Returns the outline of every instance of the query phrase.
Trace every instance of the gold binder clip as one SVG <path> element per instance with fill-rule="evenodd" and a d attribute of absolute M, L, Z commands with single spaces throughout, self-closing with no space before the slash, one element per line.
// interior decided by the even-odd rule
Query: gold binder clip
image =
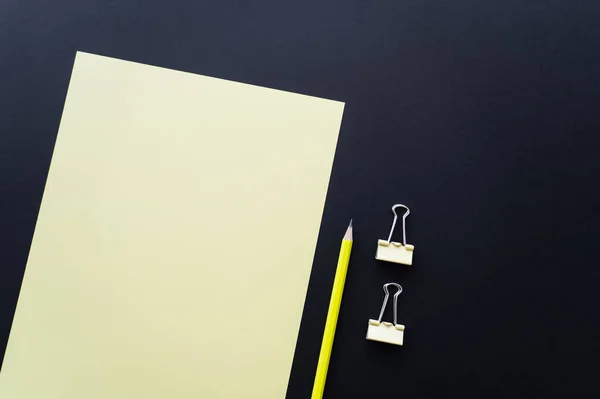
<path fill-rule="evenodd" d="M 383 304 L 379 316 L 378 320 L 369 319 L 366 339 L 376 341 L 397 345 L 403 345 L 403 341 L 405 326 L 403 325 L 397 324 L 397 305 L 398 297 L 402 291 L 402 287 L 398 284 L 394 283 L 388 283 L 383 285 L 383 289 L 385 293 Z M 382 322 L 382 319 L 389 296 L 388 286 L 391 285 L 397 287 L 398 291 L 394 294 L 393 301 L 393 324 L 389 322 Z"/>
<path fill-rule="evenodd" d="M 376 259 L 379 260 L 409 265 L 412 265 L 414 246 L 406 243 L 406 217 L 411 213 L 407 206 L 400 204 L 395 204 L 392 208 L 394 215 L 393 223 L 387 240 L 379 239 L 378 242 L 376 254 Z M 391 241 L 398 216 L 395 209 L 399 207 L 407 209 L 402 218 L 403 234 L 403 242 L 401 243 Z"/>

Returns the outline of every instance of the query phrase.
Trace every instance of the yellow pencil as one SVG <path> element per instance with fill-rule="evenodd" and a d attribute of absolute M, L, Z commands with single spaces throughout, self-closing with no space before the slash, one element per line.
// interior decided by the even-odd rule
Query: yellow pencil
<path fill-rule="evenodd" d="M 352 219 L 342 241 L 329 307 L 326 322 L 320 353 L 313 388 L 311 399 L 322 399 L 334 338 L 342 297 L 351 251 L 353 240 L 353 236 Z"/>

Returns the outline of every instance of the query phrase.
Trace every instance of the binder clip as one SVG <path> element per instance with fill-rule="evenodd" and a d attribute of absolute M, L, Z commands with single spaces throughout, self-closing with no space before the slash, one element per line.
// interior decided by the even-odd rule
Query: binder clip
<path fill-rule="evenodd" d="M 398 297 L 402 291 L 402 287 L 398 284 L 394 283 L 388 283 L 383 285 L 383 289 L 385 293 L 383 304 L 379 316 L 378 320 L 369 319 L 366 339 L 368 340 L 377 341 L 402 346 L 403 342 L 405 326 L 397 323 L 397 303 Z M 381 322 L 389 296 L 388 286 L 391 285 L 397 287 L 398 291 L 394 294 L 393 301 L 393 324 L 389 322 Z"/>
<path fill-rule="evenodd" d="M 395 204 L 392 208 L 394 215 L 393 223 L 387 240 L 379 239 L 378 242 L 376 254 L 376 259 L 384 261 L 409 265 L 412 265 L 414 246 L 406 243 L 406 217 L 411 213 L 407 206 L 400 204 Z M 399 207 L 407 209 L 402 218 L 403 234 L 403 242 L 401 243 L 391 241 L 398 216 L 395 209 Z"/>

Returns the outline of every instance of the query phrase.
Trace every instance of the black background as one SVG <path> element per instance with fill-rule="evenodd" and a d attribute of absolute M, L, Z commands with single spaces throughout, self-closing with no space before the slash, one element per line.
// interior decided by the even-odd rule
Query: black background
<path fill-rule="evenodd" d="M 370 398 L 380 394 L 408 398 L 566 398 L 599 397 L 597 376 L 600 351 L 599 289 L 600 249 L 600 1 L 363 0 L 317 1 L 180 1 L 0 0 L 0 349 L 6 344 L 38 211 L 76 50 L 338 100 L 346 106 L 287 398 L 309 398 L 341 236 L 351 216 L 355 223 L 355 242 L 326 390 L 328 398 Z M 382 299 L 381 283 L 397 281 L 405 287 L 399 303 L 399 321 L 407 326 L 404 348 L 365 341 L 367 319 L 377 317 Z M 416 247 L 413 267 L 375 262 L 376 239 L 386 238 L 392 217 L 390 206 L 398 201 L 411 206 L 407 241 Z"/>

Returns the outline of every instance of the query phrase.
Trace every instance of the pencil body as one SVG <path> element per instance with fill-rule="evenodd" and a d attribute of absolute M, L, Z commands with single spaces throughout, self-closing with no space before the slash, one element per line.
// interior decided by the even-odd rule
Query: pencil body
<path fill-rule="evenodd" d="M 352 245 L 352 225 L 350 225 L 342 242 L 329 306 L 321 348 L 313 388 L 311 399 L 322 399 L 336 328 L 347 272 Z"/>

